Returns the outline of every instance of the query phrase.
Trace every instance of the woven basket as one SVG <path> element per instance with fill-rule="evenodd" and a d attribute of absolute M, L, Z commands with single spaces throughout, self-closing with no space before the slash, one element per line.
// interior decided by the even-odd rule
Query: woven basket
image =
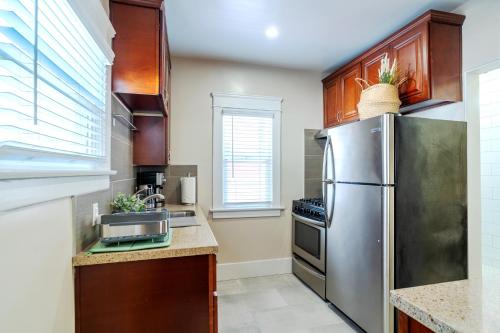
<path fill-rule="evenodd" d="M 398 85 L 384 84 L 379 84 L 369 85 L 367 81 L 356 77 L 356 82 L 362 87 L 362 91 L 358 108 L 359 117 L 361 120 L 381 115 L 387 113 L 399 113 L 399 108 L 401 104 L 398 93 Z"/>

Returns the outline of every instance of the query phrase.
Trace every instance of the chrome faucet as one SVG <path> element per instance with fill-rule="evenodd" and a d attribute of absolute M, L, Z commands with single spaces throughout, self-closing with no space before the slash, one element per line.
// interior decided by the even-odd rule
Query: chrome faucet
<path fill-rule="evenodd" d="M 165 200 L 165 196 L 162 194 L 158 193 L 147 196 L 143 199 L 141 199 L 145 202 L 146 208 L 156 208 L 156 201 L 153 199 L 156 199 Z"/>
<path fill-rule="evenodd" d="M 143 193 L 141 192 L 147 192 L 143 195 L 147 196 L 149 192 L 150 193 L 152 192 L 152 188 L 150 187 L 145 187 L 141 189 L 140 189 L 134 193 L 135 196 L 139 196 L 138 195 Z"/>

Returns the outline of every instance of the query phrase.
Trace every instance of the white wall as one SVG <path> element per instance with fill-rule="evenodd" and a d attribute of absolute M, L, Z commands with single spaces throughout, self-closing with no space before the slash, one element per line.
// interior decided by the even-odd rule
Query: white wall
<path fill-rule="evenodd" d="M 0 332 L 17 333 L 35 332 L 46 333 L 69 333 L 74 332 L 74 297 L 72 267 L 71 259 L 73 254 L 72 211 L 72 203 L 70 197 L 0 214 Z"/>
<path fill-rule="evenodd" d="M 275 258 L 291 257 L 291 215 L 290 211 L 292 200 L 303 196 L 304 173 L 304 128 L 322 128 L 322 86 L 320 73 L 285 69 L 221 61 L 180 58 L 174 57 L 172 67 L 172 91 L 171 164 L 198 164 L 198 201 L 207 216 L 212 204 L 212 114 L 210 92 L 230 92 L 242 94 L 276 96 L 283 98 L 282 133 L 282 204 L 286 209 L 279 218 L 260 218 L 210 221 L 220 246 L 219 263 L 237 262 Z"/>
<path fill-rule="evenodd" d="M 72 258 L 74 251 L 73 214 L 72 199 L 68 198 L 51 201 L 6 212 L 0 214 L 0 332 L 11 333 L 71 333 L 75 331 L 74 294 Z M 101 0 L 103 7 L 109 12 L 109 0 Z M 103 30 L 108 27 L 100 26 Z"/>

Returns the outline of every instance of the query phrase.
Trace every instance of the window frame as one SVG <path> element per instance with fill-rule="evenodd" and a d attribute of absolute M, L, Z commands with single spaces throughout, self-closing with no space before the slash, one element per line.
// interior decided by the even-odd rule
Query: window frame
<path fill-rule="evenodd" d="M 6 211 L 34 204 L 76 195 L 84 194 L 108 189 L 110 184 L 110 176 L 117 173 L 111 169 L 111 95 L 111 68 L 114 56 L 111 46 L 112 39 L 115 35 L 115 31 L 111 24 L 107 13 L 100 0 L 91 0 L 83 2 L 76 0 L 66 0 L 84 25 L 108 60 L 106 79 L 105 116 L 104 137 L 105 137 L 103 158 L 97 158 L 91 169 L 70 169 L 66 170 L 38 168 L 21 168 L 13 164 L 11 168 L 5 167 L 0 171 L 0 197 L 7 199 L 0 201 L 0 212 Z M 41 151 L 25 152 L 18 150 L 13 151 L 16 155 L 28 158 L 32 157 L 57 158 L 49 153 Z M 61 160 L 78 161 L 74 156 L 69 155 L 66 157 L 62 155 Z"/>
<path fill-rule="evenodd" d="M 212 93 L 213 123 L 213 181 L 212 186 L 213 192 L 211 213 L 214 219 L 240 218 L 251 217 L 276 217 L 281 215 L 281 211 L 284 209 L 281 205 L 281 123 L 282 109 L 281 107 L 283 99 L 279 97 L 259 96 L 249 96 L 233 94 L 216 93 Z M 224 207 L 223 200 L 223 110 L 231 110 L 232 113 L 241 110 L 242 114 L 250 112 L 266 112 L 273 113 L 273 194 L 273 198 L 271 206 L 254 207 Z"/>

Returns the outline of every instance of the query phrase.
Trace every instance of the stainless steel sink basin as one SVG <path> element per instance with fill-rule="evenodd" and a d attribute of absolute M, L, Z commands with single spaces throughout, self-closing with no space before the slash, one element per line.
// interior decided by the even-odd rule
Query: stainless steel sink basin
<path fill-rule="evenodd" d="M 170 218 L 171 224 L 169 225 L 173 228 L 185 227 L 194 226 L 199 226 L 200 224 L 196 216 L 196 215 L 195 211 L 191 210 L 180 210 L 176 211 L 170 211 Z"/>
<path fill-rule="evenodd" d="M 192 217 L 196 216 L 195 211 L 191 210 L 179 210 L 177 211 L 170 211 L 170 216 L 171 218 L 188 217 Z"/>

